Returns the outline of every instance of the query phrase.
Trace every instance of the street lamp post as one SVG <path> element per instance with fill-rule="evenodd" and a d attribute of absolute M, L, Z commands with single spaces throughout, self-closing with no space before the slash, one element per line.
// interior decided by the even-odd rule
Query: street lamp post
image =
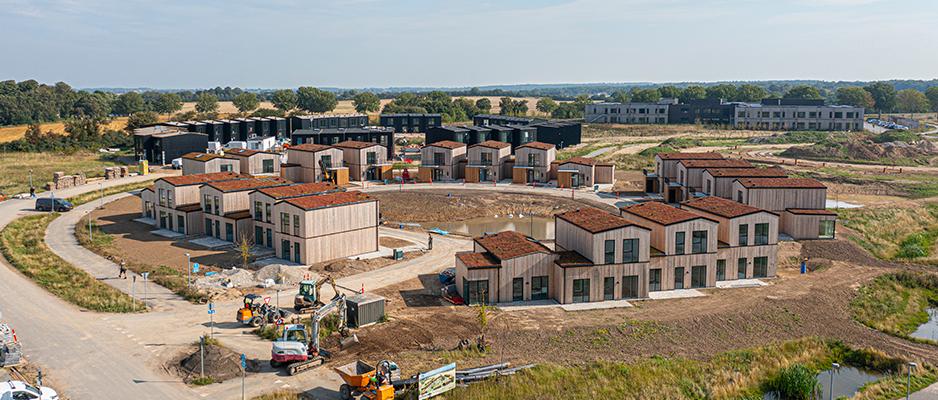
<path fill-rule="evenodd" d="M 833 387 L 834 375 L 835 371 L 839 371 L 840 367 L 840 363 L 832 363 L 832 367 L 830 371 L 830 377 L 829 396 L 829 400 L 832 400 L 834 391 Z"/>
<path fill-rule="evenodd" d="M 917 366 L 918 365 L 914 362 L 909 362 L 908 364 L 909 370 L 908 368 L 907 389 L 907 393 L 906 400 L 910 400 L 911 390 L 911 378 L 912 372 Z"/>
<path fill-rule="evenodd" d="M 190 253 L 186 253 L 187 261 L 187 288 L 190 287 L 191 283 L 191 258 Z"/>

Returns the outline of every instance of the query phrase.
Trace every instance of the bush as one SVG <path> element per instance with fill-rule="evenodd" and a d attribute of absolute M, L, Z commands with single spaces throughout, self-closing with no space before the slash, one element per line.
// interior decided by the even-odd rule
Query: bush
<path fill-rule="evenodd" d="M 819 383 L 814 372 L 801 364 L 795 364 L 781 370 L 775 377 L 768 382 L 768 390 L 777 392 L 782 398 L 794 400 L 810 400 L 819 387 Z"/>
<path fill-rule="evenodd" d="M 874 136 L 872 137 L 872 141 L 876 143 L 895 142 L 903 142 L 910 143 L 922 139 L 918 134 L 909 131 L 891 130 Z"/>

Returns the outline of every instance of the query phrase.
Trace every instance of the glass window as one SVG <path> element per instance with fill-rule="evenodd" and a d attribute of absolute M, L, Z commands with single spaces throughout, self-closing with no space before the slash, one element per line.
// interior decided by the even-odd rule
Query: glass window
<path fill-rule="evenodd" d="M 738 279 L 746 279 L 747 259 L 745 258 L 738 258 L 737 267 L 738 276 L 737 274 Z"/>
<path fill-rule="evenodd" d="M 748 224 L 739 224 L 738 238 L 739 246 L 748 246 L 749 228 Z"/>
<path fill-rule="evenodd" d="M 769 223 L 759 223 L 755 225 L 755 245 L 765 245 L 769 243 Z"/>
<path fill-rule="evenodd" d="M 826 239 L 830 239 L 834 238 L 835 232 L 835 220 L 828 220 L 826 221 L 820 221 L 819 228 L 819 238 Z"/>
<path fill-rule="evenodd" d="M 300 248 L 300 247 L 299 243 L 295 243 L 293 247 L 294 251 L 294 262 L 299 263 L 301 263 Z"/>
<path fill-rule="evenodd" d="M 661 269 L 649 269 L 649 291 L 661 291 Z"/>
<path fill-rule="evenodd" d="M 213 201 L 214 214 L 216 215 L 220 215 L 220 200 L 218 196 L 214 196 Z"/>
<path fill-rule="evenodd" d="M 544 300 L 548 299 L 548 276 L 536 276 L 531 278 L 531 300 Z"/>
<path fill-rule="evenodd" d="M 692 253 L 696 254 L 703 253 L 707 253 L 707 231 L 692 231 Z"/>
<path fill-rule="evenodd" d="M 573 296 L 572 303 L 578 303 L 589 302 L 589 295 L 590 279 L 573 279 Z"/>
<path fill-rule="evenodd" d="M 524 279 L 520 277 L 518 278 L 513 278 L 512 283 L 512 301 L 523 301 L 523 289 L 524 283 L 523 285 Z"/>
<path fill-rule="evenodd" d="M 274 171 L 274 160 L 272 159 L 263 159 L 262 162 L 263 173 L 273 173 Z"/>
<path fill-rule="evenodd" d="M 726 260 L 724 259 L 718 259 L 716 265 L 717 270 L 716 273 L 716 280 L 718 281 L 722 281 L 726 280 L 725 276 L 726 268 Z"/>
<path fill-rule="evenodd" d="M 764 278 L 768 276 L 768 258 L 764 256 L 760 257 L 755 257 L 753 260 L 754 267 L 753 276 L 755 278 Z"/>
<path fill-rule="evenodd" d="M 685 267 L 675 267 L 674 270 L 674 289 L 683 289 L 684 287 L 685 271 Z"/>
<path fill-rule="evenodd" d="M 691 288 L 702 288 L 707 286 L 706 278 L 707 272 L 707 266 L 693 266 L 691 272 Z"/>
<path fill-rule="evenodd" d="M 293 215 L 293 232 L 294 236 L 300 236 L 300 220 L 299 215 Z"/>
<path fill-rule="evenodd" d="M 265 217 L 264 221 L 268 223 L 271 223 L 271 206 L 269 203 L 265 203 Z"/>
<path fill-rule="evenodd" d="M 685 253 L 685 232 L 681 231 L 675 233 L 675 254 L 680 255 Z"/>
<path fill-rule="evenodd" d="M 611 264 L 615 263 L 615 240 L 605 240 L 604 247 L 604 264 Z"/>
<path fill-rule="evenodd" d="M 377 163 L 377 159 L 376 152 L 367 152 L 366 155 L 367 164 L 375 164 Z"/>
<path fill-rule="evenodd" d="M 288 213 L 281 212 L 281 233 L 283 233 L 287 234 L 291 231 L 289 231 L 290 223 L 290 218 Z"/>
<path fill-rule="evenodd" d="M 466 304 L 476 304 L 485 303 L 487 299 L 486 298 L 488 291 L 488 280 L 464 281 L 464 292 L 466 295 Z"/>
<path fill-rule="evenodd" d="M 622 263 L 629 263 L 638 262 L 639 258 L 639 239 L 625 239 L 621 242 L 623 243 Z"/>
<path fill-rule="evenodd" d="M 203 206 L 202 208 L 204 213 L 211 213 L 211 196 L 207 195 L 203 195 Z"/>
<path fill-rule="evenodd" d="M 624 276 L 622 280 L 622 284 L 623 288 L 622 298 L 635 298 L 639 297 L 639 292 L 638 288 L 639 282 L 639 277 L 635 275 L 629 276 Z"/>
<path fill-rule="evenodd" d="M 263 203 L 258 201 L 256 201 L 254 205 L 254 220 L 261 221 L 263 220 Z"/>
<path fill-rule="evenodd" d="M 615 297 L 615 277 L 605 277 L 603 281 L 603 300 L 613 300 Z"/>

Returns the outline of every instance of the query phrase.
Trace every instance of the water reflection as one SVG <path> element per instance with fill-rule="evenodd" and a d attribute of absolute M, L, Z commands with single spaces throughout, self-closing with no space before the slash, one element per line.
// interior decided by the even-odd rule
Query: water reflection
<path fill-rule="evenodd" d="M 453 233 L 457 233 L 474 237 L 480 236 L 486 233 L 495 233 L 508 230 L 514 230 L 539 240 L 554 240 L 554 228 L 553 219 L 549 217 L 532 217 L 525 215 L 521 217 L 515 215 L 511 218 L 502 215 L 498 217 L 482 217 L 464 221 L 432 222 L 421 223 L 421 226 L 427 229 L 438 228 Z"/>
<path fill-rule="evenodd" d="M 865 371 L 852 367 L 844 366 L 834 372 L 833 383 L 833 399 L 843 396 L 849 398 L 856 394 L 860 387 L 868 383 L 879 380 L 884 375 L 873 372 Z M 820 391 L 815 395 L 814 399 L 825 400 L 831 398 L 831 376 L 829 370 L 820 372 L 817 376 L 820 386 Z M 763 400 L 785 400 L 774 392 L 770 392 L 763 395 Z"/>

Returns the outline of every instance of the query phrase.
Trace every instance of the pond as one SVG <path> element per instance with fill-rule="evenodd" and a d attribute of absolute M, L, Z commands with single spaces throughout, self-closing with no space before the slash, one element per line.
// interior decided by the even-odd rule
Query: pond
<path fill-rule="evenodd" d="M 878 373 L 861 370 L 850 366 L 842 366 L 833 376 L 833 398 L 846 397 L 851 397 L 856 394 L 859 388 L 868 383 L 881 379 L 884 375 Z M 831 376 L 828 369 L 817 374 L 817 378 L 820 385 L 820 392 L 814 398 L 826 400 L 830 398 Z M 763 400 L 784 400 L 776 392 L 764 393 Z"/>
<path fill-rule="evenodd" d="M 929 320 L 918 327 L 916 331 L 910 334 L 911 337 L 938 341 L 938 308 L 928 308 L 927 311 L 929 316 Z"/>
<path fill-rule="evenodd" d="M 422 227 L 429 229 L 438 228 L 445 231 L 474 237 L 481 236 L 486 233 L 495 233 L 508 230 L 514 230 L 539 240 L 554 240 L 554 227 L 553 218 L 547 217 L 533 217 L 525 215 L 521 216 L 515 215 L 511 217 L 500 215 L 496 217 L 483 217 L 460 221 L 430 222 L 420 223 Z"/>

